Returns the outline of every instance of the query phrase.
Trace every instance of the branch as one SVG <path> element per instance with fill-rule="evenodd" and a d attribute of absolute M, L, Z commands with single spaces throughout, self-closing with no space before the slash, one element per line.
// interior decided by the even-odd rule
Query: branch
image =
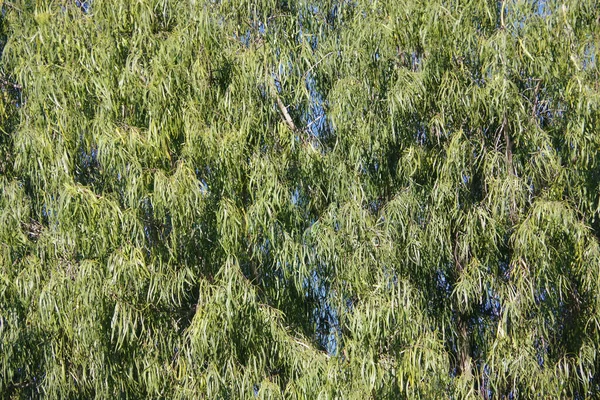
<path fill-rule="evenodd" d="M 507 129 L 507 120 L 506 115 L 504 115 L 501 130 L 504 134 L 505 138 L 506 146 L 505 150 L 506 160 L 509 171 L 512 175 L 516 175 L 513 166 L 513 154 L 512 150 L 513 144 Z"/>
<path fill-rule="evenodd" d="M 23 11 L 12 3 L 13 2 L 6 1 L 2 2 L 4 3 L 0 2 L 4 5 L 6 5 L 16 10 L 17 11 L 22 13 Z"/>
<path fill-rule="evenodd" d="M 538 104 L 538 94 L 541 81 L 542 80 L 538 80 L 534 92 L 534 101 L 533 105 L 532 116 L 535 120 L 536 117 Z"/>
<path fill-rule="evenodd" d="M 302 80 L 305 80 L 308 75 L 312 69 L 313 69 L 319 64 L 326 58 L 335 52 L 333 52 L 333 51 L 326 54 L 318 61 L 309 68 L 303 75 Z"/>
<path fill-rule="evenodd" d="M 8 86 L 13 88 L 14 89 L 18 90 L 22 90 L 22 86 L 18 84 L 8 81 L 4 76 L 0 77 L 0 84 L 5 87 Z"/>
<path fill-rule="evenodd" d="M 280 111 L 283 119 L 286 124 L 292 131 L 297 132 L 298 130 L 293 121 L 286 107 L 278 94 L 277 89 L 274 83 L 274 81 L 270 81 L 271 90 L 276 99 L 277 104 Z"/>
<path fill-rule="evenodd" d="M 297 129 L 291 117 L 288 112 L 286 107 L 282 101 L 278 94 L 276 94 L 276 96 L 277 104 L 283 116 L 285 122 L 292 131 L 297 131 Z"/>

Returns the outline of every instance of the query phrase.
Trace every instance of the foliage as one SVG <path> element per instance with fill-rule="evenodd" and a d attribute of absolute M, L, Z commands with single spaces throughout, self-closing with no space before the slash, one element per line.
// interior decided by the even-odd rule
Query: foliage
<path fill-rule="evenodd" d="M 0 20 L 0 43 L 4 46 L 0 70 L 0 392 L 7 398 L 348 398 L 580 398 L 600 395 L 600 113 L 599 71 L 600 10 L 595 0 L 426 0 L 233 0 L 86 0 L 4 0 Z"/>

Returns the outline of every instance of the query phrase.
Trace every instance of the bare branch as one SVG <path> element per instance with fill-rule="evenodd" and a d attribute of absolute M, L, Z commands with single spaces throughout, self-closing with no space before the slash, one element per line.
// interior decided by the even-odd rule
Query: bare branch
<path fill-rule="evenodd" d="M 274 81 L 270 81 L 271 90 L 276 99 L 277 104 L 280 111 L 283 119 L 286 124 L 292 131 L 297 132 L 298 130 L 291 117 L 285 105 L 281 99 L 277 91 Z"/>

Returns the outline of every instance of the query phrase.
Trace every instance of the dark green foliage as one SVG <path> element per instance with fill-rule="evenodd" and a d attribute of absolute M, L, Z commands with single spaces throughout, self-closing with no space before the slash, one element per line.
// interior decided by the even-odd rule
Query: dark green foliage
<path fill-rule="evenodd" d="M 4 398 L 514 398 L 586 398 L 600 395 L 600 76 L 599 72 L 600 10 L 595 0 L 541 1 L 370 1 L 36 0 L 3 1 L 0 19 L 0 304 L 0 392 Z"/>

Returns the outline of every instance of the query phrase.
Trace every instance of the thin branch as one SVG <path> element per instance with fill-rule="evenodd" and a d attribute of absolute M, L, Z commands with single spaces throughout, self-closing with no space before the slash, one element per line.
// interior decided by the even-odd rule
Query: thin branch
<path fill-rule="evenodd" d="M 310 350 L 311 348 L 311 347 L 297 339 L 294 339 L 295 342 L 300 345 Z"/>
<path fill-rule="evenodd" d="M 506 160 L 509 171 L 512 175 L 516 175 L 513 168 L 512 145 L 512 141 L 508 132 L 506 128 L 507 124 L 507 120 L 506 115 L 504 115 L 501 130 L 504 134 L 506 146 L 505 151 Z"/>
<path fill-rule="evenodd" d="M 303 80 L 305 80 L 308 75 L 312 69 L 313 69 L 319 64 L 326 58 L 335 52 L 333 52 L 333 51 L 326 54 L 318 61 L 314 64 L 303 74 L 302 79 Z"/>
<path fill-rule="evenodd" d="M 278 15 L 273 15 L 268 18 L 267 21 L 270 21 L 277 18 L 289 17 L 293 17 L 292 16 L 291 14 L 276 14 Z"/>
<path fill-rule="evenodd" d="M 313 125 L 324 117 L 324 115 L 320 115 L 320 116 L 310 122 L 306 127 L 306 129 L 308 129 Z"/>
<path fill-rule="evenodd" d="M 532 112 L 532 116 L 535 120 L 536 117 L 538 105 L 538 95 L 541 81 L 539 80 L 538 79 L 534 92 L 534 100 Z"/>
<path fill-rule="evenodd" d="M 271 79 L 270 84 L 272 92 L 276 99 L 277 104 L 280 111 L 283 119 L 286 124 L 292 131 L 297 132 L 298 130 L 291 117 L 286 107 L 277 92 L 277 89 L 273 80 Z"/>
<path fill-rule="evenodd" d="M 278 94 L 276 94 L 276 98 L 277 104 L 281 112 L 285 122 L 292 131 L 297 131 L 297 129 L 291 117 L 288 112 L 286 107 L 282 101 Z"/>
<path fill-rule="evenodd" d="M 3 4 L 8 6 L 16 10 L 17 11 L 22 13 L 23 12 L 19 7 L 15 6 L 12 2 L 4 1 Z"/>
<path fill-rule="evenodd" d="M 0 78 L 0 83 L 4 86 L 9 86 L 13 88 L 18 90 L 22 90 L 22 86 L 18 84 L 9 81 L 3 76 L 1 77 Z"/>

